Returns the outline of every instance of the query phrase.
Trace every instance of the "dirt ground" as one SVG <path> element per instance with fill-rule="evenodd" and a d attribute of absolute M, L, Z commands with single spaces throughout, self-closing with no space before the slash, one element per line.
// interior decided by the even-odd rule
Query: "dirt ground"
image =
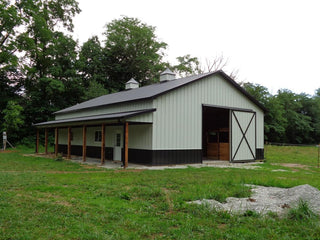
<path fill-rule="evenodd" d="M 5 153 L 18 152 L 15 150 L 4 150 L 0 149 L 0 153 Z"/>
<path fill-rule="evenodd" d="M 286 167 L 293 168 L 298 168 L 305 169 L 309 169 L 309 166 L 300 164 L 292 163 L 273 163 L 275 164 L 270 164 L 273 165 Z"/>

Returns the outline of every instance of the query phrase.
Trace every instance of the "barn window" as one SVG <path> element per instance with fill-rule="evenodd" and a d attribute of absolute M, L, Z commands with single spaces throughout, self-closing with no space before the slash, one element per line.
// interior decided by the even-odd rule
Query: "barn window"
<path fill-rule="evenodd" d="M 209 132 L 208 137 L 208 141 L 209 143 L 213 143 L 218 142 L 218 133 L 216 132 Z"/>
<path fill-rule="evenodd" d="M 102 140 L 102 132 L 100 131 L 95 131 L 95 142 L 101 142 Z"/>

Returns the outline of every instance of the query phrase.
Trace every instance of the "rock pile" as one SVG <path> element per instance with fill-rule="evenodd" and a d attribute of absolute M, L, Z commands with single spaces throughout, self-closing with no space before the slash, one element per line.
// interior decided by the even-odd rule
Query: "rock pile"
<path fill-rule="evenodd" d="M 226 199 L 226 203 L 221 203 L 215 200 L 206 199 L 189 202 L 187 203 L 200 204 L 204 204 L 208 206 L 217 210 L 226 211 L 233 213 L 237 213 L 241 214 L 247 211 L 254 211 L 261 214 L 265 214 L 269 212 L 273 212 L 281 215 L 287 211 L 288 209 L 297 207 L 300 201 L 307 202 L 311 210 L 316 214 L 320 214 L 320 191 L 317 189 L 307 184 L 286 189 L 275 187 L 268 187 L 252 185 L 247 185 L 252 187 L 252 196 L 248 198 L 238 198 L 230 197 Z"/>

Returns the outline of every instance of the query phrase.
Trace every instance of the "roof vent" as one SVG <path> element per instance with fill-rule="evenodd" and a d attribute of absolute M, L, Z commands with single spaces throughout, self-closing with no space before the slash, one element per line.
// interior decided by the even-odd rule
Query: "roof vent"
<path fill-rule="evenodd" d="M 126 81 L 125 89 L 128 90 L 132 89 L 139 88 L 139 83 L 133 78 L 131 78 L 127 83 Z"/>
<path fill-rule="evenodd" d="M 175 79 L 175 75 L 168 67 L 165 71 L 160 74 L 160 82 L 170 81 Z"/>

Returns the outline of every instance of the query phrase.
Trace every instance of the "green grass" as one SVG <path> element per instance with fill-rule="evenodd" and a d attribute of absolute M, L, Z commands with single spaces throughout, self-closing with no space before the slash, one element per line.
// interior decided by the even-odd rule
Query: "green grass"
<path fill-rule="evenodd" d="M 290 187 L 307 183 L 320 189 L 320 172 L 316 165 L 317 154 L 313 148 L 299 147 L 273 147 L 267 146 L 267 161 L 261 168 L 256 170 L 209 168 L 194 168 L 152 171 L 108 170 L 100 168 L 88 168 L 84 165 L 67 161 L 56 161 L 39 157 L 23 156 L 23 154 L 32 152 L 33 149 L 19 148 L 17 152 L 0 153 L 0 239 L 320 239 L 320 218 L 309 213 L 307 206 L 300 204 L 299 208 L 293 210 L 284 218 L 279 218 L 273 214 L 267 217 L 249 212 L 241 216 L 231 215 L 227 212 L 218 212 L 205 207 L 186 204 L 186 201 L 208 198 L 224 201 L 228 197 L 246 197 L 250 195 L 250 190 L 242 184 L 256 184 L 268 186 Z M 306 169 L 275 165 L 280 163 L 295 163 L 306 165 Z M 274 169 L 286 169 L 286 172 L 275 172 Z"/>
<path fill-rule="evenodd" d="M 311 146 L 304 146 L 300 147 L 292 146 L 278 146 L 266 145 L 265 148 L 265 155 L 267 162 L 274 163 L 293 163 L 311 166 L 313 167 L 317 167 L 318 161 L 318 147 L 315 146 L 317 145 Z"/>

